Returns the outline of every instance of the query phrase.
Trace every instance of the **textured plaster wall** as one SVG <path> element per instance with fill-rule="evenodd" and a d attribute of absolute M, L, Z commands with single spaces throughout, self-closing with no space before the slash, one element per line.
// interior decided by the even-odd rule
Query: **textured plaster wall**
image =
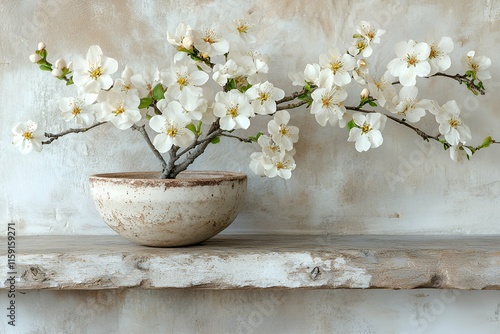
<path fill-rule="evenodd" d="M 41 39 L 46 43 L 53 58 L 84 54 L 90 45 L 99 44 L 106 54 L 140 71 L 145 61 L 166 68 L 174 51 L 166 43 L 166 31 L 173 31 L 180 21 L 194 26 L 234 18 L 245 18 L 261 26 L 262 50 L 271 56 L 269 79 L 289 93 L 294 90 L 287 78 L 287 72 L 302 70 L 307 62 L 317 62 L 318 55 L 335 45 L 345 46 L 358 22 L 365 18 L 388 30 L 371 61 L 372 69 L 381 74 L 387 61 L 393 58 L 393 45 L 403 39 L 421 40 L 449 35 L 455 40 L 453 74 L 459 70 L 458 58 L 471 49 L 491 57 L 493 79 L 487 83 L 488 95 L 475 99 L 465 88 L 439 78 L 428 81 L 430 88 L 419 90 L 442 103 L 454 98 L 462 106 L 464 118 L 471 128 L 475 144 L 489 134 L 500 139 L 498 104 L 499 81 L 500 3 L 496 1 L 297 1 L 74 1 L 70 0 L 20 1 L 0 0 L 0 222 L 16 222 L 19 234 L 113 234 L 100 219 L 89 196 L 87 176 L 93 173 L 157 169 L 157 163 L 137 133 L 102 127 L 88 134 L 64 138 L 45 148 L 42 153 L 23 156 L 11 145 L 10 129 L 16 121 L 32 119 L 51 132 L 63 130 L 66 125 L 58 117 L 57 100 L 74 92 L 29 63 L 28 57 Z M 248 167 L 249 156 L 256 148 L 225 140 L 222 144 L 211 147 L 192 169 L 221 169 L 249 173 L 249 192 L 245 208 L 228 232 L 287 232 L 360 234 L 478 234 L 499 233 L 500 146 L 478 154 L 471 162 L 456 166 L 439 147 L 425 144 L 408 129 L 390 123 L 385 129 L 383 147 L 361 154 L 356 152 L 344 129 L 318 126 L 313 116 L 302 110 L 293 113 L 292 122 L 302 130 L 296 157 L 297 167 L 292 180 L 265 179 L 252 175 Z M 408 292 L 299 291 L 282 293 L 289 301 L 276 307 L 276 315 L 265 316 L 263 326 L 253 332 L 426 333 L 470 332 L 448 320 L 456 318 L 485 333 L 498 333 L 498 293 L 464 293 L 457 302 L 450 303 L 427 325 L 414 326 L 407 320 L 419 315 L 420 300 L 440 300 L 442 291 Z M 273 292 L 134 292 L 113 293 L 105 311 L 93 312 L 97 324 L 121 332 L 146 324 L 151 327 L 157 320 L 162 332 L 180 332 L 185 323 L 187 332 L 217 333 L 231 330 L 239 317 L 248 317 L 253 301 L 271 299 Z M 31 292 L 24 296 L 25 303 L 19 316 L 26 333 L 41 333 L 74 332 L 87 326 L 88 319 L 78 313 L 84 303 L 100 303 L 96 293 Z M 432 134 L 436 131 L 430 118 L 424 125 Z M 215 311 L 221 330 L 209 319 Z M 357 92 L 348 100 L 355 104 Z M 190 311 L 180 313 L 179 305 Z M 254 123 L 254 132 L 261 129 Z"/>

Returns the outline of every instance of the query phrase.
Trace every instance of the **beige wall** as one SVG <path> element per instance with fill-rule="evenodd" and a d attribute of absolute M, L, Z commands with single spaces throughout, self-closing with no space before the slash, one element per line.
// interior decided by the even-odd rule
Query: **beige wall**
<path fill-rule="evenodd" d="M 43 39 L 53 58 L 84 54 L 90 45 L 98 44 L 120 64 L 141 70 L 144 62 L 153 62 L 160 67 L 167 67 L 173 52 L 166 42 L 166 31 L 173 32 L 178 23 L 183 22 L 196 26 L 216 20 L 244 17 L 260 25 L 264 51 L 270 55 L 270 80 L 288 93 L 294 91 L 286 73 L 300 70 L 334 45 L 345 45 L 362 18 L 376 23 L 388 31 L 370 63 L 379 75 L 393 55 L 394 44 L 402 40 L 448 35 L 455 40 L 454 63 L 449 73 L 459 72 L 459 57 L 472 49 L 493 59 L 492 80 L 486 84 L 488 95 L 476 99 L 463 87 L 440 78 L 429 80 L 429 88 L 420 90 L 442 103 L 454 98 L 462 107 L 464 118 L 471 128 L 474 143 L 479 143 L 488 133 L 500 140 L 498 104 L 499 81 L 500 1 L 283 1 L 112 1 L 100 2 L 63 0 L 27 1 L 1 0 L 0 5 L 1 30 L 0 49 L 0 172 L 0 221 L 15 222 L 20 234 L 109 234 L 113 233 L 100 219 L 89 196 L 87 176 L 92 173 L 157 169 L 157 163 L 137 133 L 109 128 L 96 129 L 92 134 L 67 137 L 45 148 L 40 154 L 20 155 L 11 144 L 10 129 L 16 121 L 31 119 L 55 133 L 67 126 L 58 119 L 57 100 L 74 92 L 29 63 L 28 57 Z M 356 234 L 500 234 L 499 216 L 500 192 L 499 146 L 479 153 L 469 162 L 457 166 L 440 147 L 424 144 L 408 129 L 390 123 L 384 131 L 384 146 L 362 154 L 355 151 L 345 129 L 319 127 L 307 110 L 293 112 L 292 122 L 302 130 L 296 157 L 297 167 L 292 180 L 265 179 L 252 175 L 248 166 L 249 154 L 258 148 L 227 141 L 210 148 L 192 169 L 225 169 L 249 173 L 249 194 L 245 209 L 228 232 L 290 232 Z M 269 316 L 261 330 L 278 332 L 285 328 L 292 332 L 325 332 L 335 327 L 342 333 L 446 333 L 440 320 L 431 321 L 425 330 L 406 320 L 419 313 L 414 308 L 419 292 L 285 292 L 299 307 L 289 304 L 280 306 L 279 316 Z M 176 314 L 177 304 L 187 298 L 194 303 L 213 299 L 224 330 L 231 328 L 237 314 L 247 314 L 252 300 L 270 299 L 272 292 L 162 292 L 133 292 L 120 294 L 121 301 L 106 309 L 103 327 L 108 320 L 121 328 L 132 319 L 149 323 L 160 314 L 139 314 L 137 304 L 164 310 L 177 332 L 183 327 L 178 322 L 191 323 L 196 316 L 199 327 L 188 327 L 192 333 L 206 325 L 209 333 L 217 333 L 209 311 L 185 304 L 191 313 Z M 57 317 L 49 311 L 62 303 L 69 309 L 95 297 L 92 293 L 29 292 L 24 298 L 30 306 L 24 305 L 26 333 L 53 333 L 59 320 L 80 328 L 88 320 L 62 313 Z M 469 293 L 451 308 L 447 307 L 436 319 L 448 319 L 455 311 L 460 319 L 471 307 L 481 314 L 473 320 L 488 333 L 495 333 L 489 328 L 498 328 L 497 293 Z M 430 117 L 421 124 L 431 133 L 438 131 Z M 289 327 L 304 311 L 311 320 Z M 427 302 L 441 298 L 441 291 L 425 293 Z M 36 330 L 44 321 L 41 313 L 52 319 L 45 329 Z M 232 300 L 230 317 L 220 316 L 227 307 L 227 300 Z M 363 310 L 362 322 L 352 319 L 351 314 Z M 39 309 L 31 305 L 39 303 L 46 306 Z M 349 101 L 356 103 L 356 92 Z"/>

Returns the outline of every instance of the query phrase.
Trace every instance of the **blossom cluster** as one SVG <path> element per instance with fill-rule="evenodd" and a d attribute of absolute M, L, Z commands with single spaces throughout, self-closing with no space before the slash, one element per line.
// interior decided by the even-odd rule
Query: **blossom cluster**
<path fill-rule="evenodd" d="M 460 117 L 460 110 L 456 101 L 452 100 L 441 105 L 436 101 L 418 98 L 417 77 L 426 78 L 438 75 L 450 68 L 451 64 L 450 54 L 455 47 L 451 37 L 443 37 L 437 42 L 417 42 L 413 40 L 399 42 L 395 47 L 396 57 L 388 63 L 384 74 L 380 77 L 369 72 L 368 59 L 372 53 L 374 44 L 378 44 L 385 30 L 375 28 L 368 22 L 362 21 L 358 27 L 352 44 L 344 54 L 338 48 L 332 49 L 329 53 L 320 55 L 318 63 L 307 64 L 303 72 L 289 74 L 290 78 L 295 86 L 302 86 L 311 92 L 311 112 L 322 127 L 328 124 L 342 128 L 348 125 L 349 131 L 348 142 L 355 142 L 355 149 L 360 152 L 379 147 L 383 142 L 382 132 L 388 116 L 379 109 L 367 111 L 361 108 L 366 104 L 385 108 L 389 112 L 398 116 L 403 122 L 416 123 L 429 112 L 434 115 L 439 127 L 440 136 L 444 137 L 445 148 L 450 148 L 451 158 L 456 161 L 463 156 L 471 157 L 471 149 L 465 145 L 471 138 L 470 130 Z M 473 84 L 477 79 L 477 86 L 468 86 L 472 91 L 476 87 L 482 87 L 482 81 L 491 78 L 488 70 L 492 60 L 483 56 L 475 56 L 475 51 L 470 51 L 462 60 L 467 72 L 462 78 L 470 78 Z M 348 95 L 345 87 L 354 82 L 361 89 L 359 106 L 346 108 L 345 103 Z M 400 84 L 399 92 L 396 91 L 396 84 Z M 355 112 L 349 116 L 348 110 Z M 456 155 L 460 151 L 465 154 Z"/>
<path fill-rule="evenodd" d="M 417 79 L 440 75 L 463 81 L 474 93 L 483 88 L 482 80 L 490 79 L 488 69 L 491 64 L 490 58 L 475 55 L 473 50 L 464 57 L 465 75 L 453 77 L 442 73 L 451 67 L 450 53 L 455 49 L 452 39 L 446 36 L 435 42 L 402 41 L 395 46 L 396 57 L 387 64 L 386 71 L 380 77 L 370 72 L 368 59 L 385 32 L 364 21 L 359 24 L 351 45 L 342 53 L 340 48 L 333 48 L 327 53 L 320 55 L 318 63 L 307 64 L 302 72 L 288 74 L 293 85 L 301 87 L 301 91 L 286 97 L 284 90 L 273 85 L 268 79 L 269 59 L 258 51 L 253 26 L 242 20 L 235 20 L 225 27 L 214 25 L 199 30 L 181 23 L 173 34 L 167 33 L 167 41 L 177 50 L 171 63 L 163 68 L 148 65 L 139 71 L 125 66 L 117 79 L 119 64 L 115 59 L 106 56 L 97 44 L 90 47 L 85 57 L 75 55 L 70 62 L 59 58 L 54 64 L 48 63 L 45 43 L 40 43 L 36 52 L 29 57 L 31 61 L 67 84 L 76 87 L 76 96 L 62 98 L 59 102 L 61 118 L 77 128 L 57 135 L 43 133 L 32 120 L 16 124 L 12 131 L 14 144 L 24 153 L 41 150 L 43 144 L 49 144 L 60 136 L 72 132 L 83 132 L 104 123 L 111 123 L 120 130 L 146 128 L 155 135 L 152 140 L 145 134 L 157 156 L 168 153 L 173 166 L 182 154 L 191 159 L 183 168 L 203 152 L 208 144 L 220 142 L 220 137 L 235 138 L 244 142 L 257 142 L 261 150 L 251 154 L 250 170 L 261 176 L 289 178 L 296 166 L 294 158 L 299 129 L 289 124 L 291 116 L 288 110 L 306 105 L 319 124 L 349 129 L 347 142 L 354 142 L 355 150 L 362 152 L 383 145 L 383 132 L 388 118 L 404 124 L 417 123 L 428 113 L 432 114 L 439 125 L 439 136 L 432 138 L 442 142 L 453 160 L 472 155 L 474 148 L 466 145 L 471 138 L 470 129 L 463 123 L 457 102 L 453 100 L 443 103 L 418 97 Z M 255 117 L 268 118 L 266 134 L 261 132 L 245 138 L 232 133 L 237 130 L 249 130 Z M 349 107 L 346 103 L 350 84 L 361 91 L 359 105 Z M 298 98 L 300 103 L 279 105 Z M 362 109 L 366 104 L 376 109 Z"/>

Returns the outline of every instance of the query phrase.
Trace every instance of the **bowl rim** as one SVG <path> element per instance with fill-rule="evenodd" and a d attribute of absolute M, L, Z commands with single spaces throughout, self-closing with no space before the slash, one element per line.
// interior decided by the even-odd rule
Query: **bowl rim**
<path fill-rule="evenodd" d="M 239 172 L 221 171 L 215 171 L 209 170 L 205 171 L 199 170 L 194 171 L 184 171 L 179 174 L 180 177 L 175 179 L 159 179 L 160 171 L 130 172 L 103 173 L 90 175 L 89 179 L 91 183 L 99 182 L 114 183 L 129 183 L 136 184 L 140 183 L 146 185 L 167 184 L 171 186 L 180 185 L 178 186 L 189 185 L 205 185 L 216 184 L 227 181 L 243 181 L 247 179 L 247 175 Z"/>

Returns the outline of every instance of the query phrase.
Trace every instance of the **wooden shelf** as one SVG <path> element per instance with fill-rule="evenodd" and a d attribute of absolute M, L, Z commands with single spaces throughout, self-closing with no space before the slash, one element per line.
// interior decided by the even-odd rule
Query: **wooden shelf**
<path fill-rule="evenodd" d="M 89 235 L 53 236 L 18 236 L 16 242 L 16 289 L 107 289 L 130 288 L 156 289 L 173 288 L 235 289 L 258 288 L 320 288 L 324 289 L 355 288 L 409 289 L 420 288 L 478 289 L 500 289 L 500 236 L 388 236 L 366 235 L 361 236 L 343 235 L 328 236 L 294 235 L 222 235 L 196 246 L 177 248 L 154 248 L 138 246 L 118 236 L 97 236 Z M 10 277 L 7 265 L 7 241 L 2 237 L 0 259 L 2 277 Z M 0 289 L 9 288 L 10 284 L 5 278 L 0 281 Z"/>

